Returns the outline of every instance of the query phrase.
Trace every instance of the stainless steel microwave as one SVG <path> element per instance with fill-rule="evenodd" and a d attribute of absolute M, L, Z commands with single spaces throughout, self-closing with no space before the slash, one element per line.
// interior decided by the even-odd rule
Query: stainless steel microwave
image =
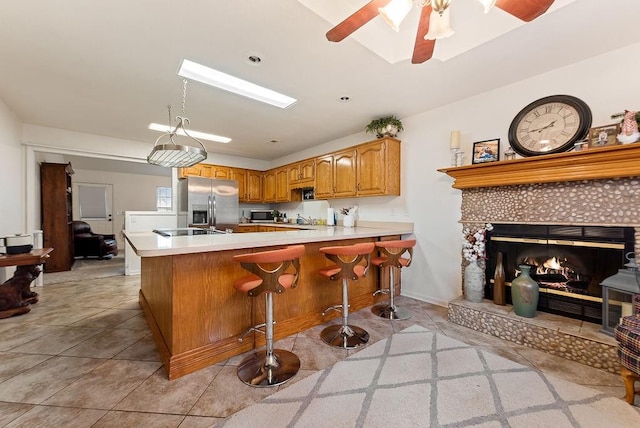
<path fill-rule="evenodd" d="M 250 222 L 255 223 L 256 223 L 265 222 L 263 223 L 273 222 L 273 214 L 272 210 L 251 210 L 250 213 Z"/>

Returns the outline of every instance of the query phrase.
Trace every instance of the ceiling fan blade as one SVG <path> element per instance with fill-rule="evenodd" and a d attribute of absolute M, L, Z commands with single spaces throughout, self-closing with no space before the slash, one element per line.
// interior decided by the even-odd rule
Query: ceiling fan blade
<path fill-rule="evenodd" d="M 554 3 L 554 0 L 497 0 L 495 6 L 520 19 L 527 22 L 534 20 L 546 12 L 550 6 Z"/>
<path fill-rule="evenodd" d="M 429 4 L 422 8 L 420 19 L 416 35 L 412 60 L 412 64 L 419 64 L 428 60 L 432 57 L 436 40 L 425 40 L 424 38 L 429 29 L 429 21 L 432 8 Z"/>
<path fill-rule="evenodd" d="M 326 36 L 329 41 L 335 42 L 339 42 L 354 32 L 379 14 L 378 9 L 386 6 L 392 0 L 372 0 L 364 6 L 326 33 Z"/>

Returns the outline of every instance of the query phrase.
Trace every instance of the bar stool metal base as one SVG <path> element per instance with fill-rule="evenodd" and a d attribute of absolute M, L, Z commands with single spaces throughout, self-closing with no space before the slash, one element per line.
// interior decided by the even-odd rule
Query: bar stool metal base
<path fill-rule="evenodd" d="M 369 333 L 360 327 L 349 325 L 345 326 L 341 325 L 332 325 L 325 328 L 320 335 L 322 340 L 329 345 L 345 349 L 354 349 L 367 343 L 369 339 Z"/>
<path fill-rule="evenodd" d="M 256 387 L 271 387 L 280 385 L 286 382 L 296 375 L 300 367 L 300 361 L 297 355 L 285 350 L 278 349 L 274 349 L 272 355 L 273 359 L 271 364 L 267 364 L 267 355 L 265 351 L 254 353 L 244 359 L 238 367 L 237 374 L 241 381 L 248 385 Z"/>
<path fill-rule="evenodd" d="M 372 312 L 376 315 L 383 318 L 391 320 L 405 320 L 411 318 L 413 314 L 408 310 L 396 306 L 394 310 L 389 304 L 380 304 L 382 305 L 377 305 L 372 308 Z"/>

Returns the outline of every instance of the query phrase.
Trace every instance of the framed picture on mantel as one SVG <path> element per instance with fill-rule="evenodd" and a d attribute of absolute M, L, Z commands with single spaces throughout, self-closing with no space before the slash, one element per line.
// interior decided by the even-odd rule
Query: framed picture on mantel
<path fill-rule="evenodd" d="M 499 160 L 499 147 L 500 139 L 492 139 L 473 143 L 472 164 L 477 164 L 481 163 L 494 162 Z"/>
<path fill-rule="evenodd" d="M 617 136 L 620 132 L 621 128 L 619 123 L 609 125 L 591 128 L 589 131 L 589 147 L 593 148 L 616 145 L 618 144 Z"/>

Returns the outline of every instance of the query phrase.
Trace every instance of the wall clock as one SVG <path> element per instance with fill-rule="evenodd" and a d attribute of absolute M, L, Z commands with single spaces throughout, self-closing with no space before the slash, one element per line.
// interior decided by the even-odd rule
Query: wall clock
<path fill-rule="evenodd" d="M 523 156 L 533 156 L 563 152 L 573 148 L 574 144 L 586 137 L 591 126 L 592 120 L 592 114 L 588 105 L 583 101 L 575 97 L 567 95 L 553 95 L 536 100 L 522 109 L 514 118 L 509 128 L 508 139 L 514 151 Z"/>

